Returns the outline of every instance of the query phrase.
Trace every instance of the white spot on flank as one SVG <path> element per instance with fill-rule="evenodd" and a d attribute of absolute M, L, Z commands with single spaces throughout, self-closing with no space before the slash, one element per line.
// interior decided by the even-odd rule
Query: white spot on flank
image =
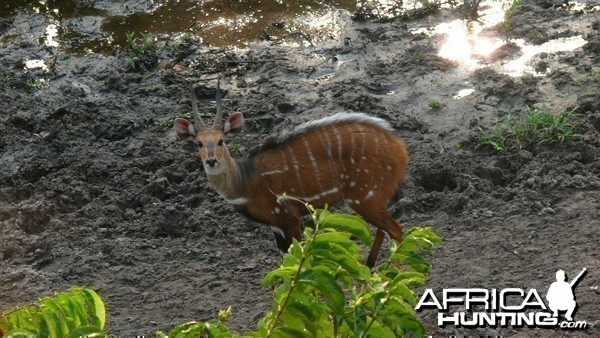
<path fill-rule="evenodd" d="M 327 141 L 323 141 L 323 139 L 321 135 L 321 133 L 317 133 L 317 135 L 321 144 L 321 146 L 325 149 L 329 159 L 333 158 L 332 157 L 332 151 L 329 138 L 327 133 L 324 133 L 326 140 Z"/>
<path fill-rule="evenodd" d="M 246 204 L 248 200 L 244 197 L 238 197 L 240 198 L 230 199 L 226 199 L 227 202 L 233 205 L 241 205 Z"/>
<path fill-rule="evenodd" d="M 262 173 L 261 176 L 267 176 L 277 174 L 282 174 L 287 172 L 287 170 L 283 170 L 277 169 L 278 170 L 274 170 Z"/>
<path fill-rule="evenodd" d="M 338 154 L 340 161 L 342 161 L 343 149 L 343 145 L 340 133 L 336 127 L 332 127 L 332 129 L 336 138 L 337 146 L 338 150 Z"/>
<path fill-rule="evenodd" d="M 332 194 L 336 193 L 340 190 L 336 187 L 335 187 L 331 189 L 312 196 L 306 197 L 293 197 L 303 201 L 308 202 L 314 201 L 319 199 L 322 197 Z"/>
<path fill-rule="evenodd" d="M 373 196 L 374 194 L 373 190 L 370 190 L 367 194 L 365 198 L 365 200 L 366 200 Z"/>
<path fill-rule="evenodd" d="M 318 165 L 312 151 L 311 147 L 306 138 L 303 139 L 307 152 L 309 158 L 311 162 L 313 169 L 314 169 L 315 179 L 320 189 L 322 189 L 321 181 L 320 177 L 320 173 Z"/>
<path fill-rule="evenodd" d="M 351 157 L 350 160 L 351 160 L 351 164 L 355 164 L 355 161 L 353 157 Z"/>
<path fill-rule="evenodd" d="M 360 205 L 360 201 L 358 200 L 354 200 L 354 204 L 359 205 Z"/>
<path fill-rule="evenodd" d="M 281 210 L 277 207 L 276 206 L 273 210 L 275 214 L 279 214 Z"/>
<path fill-rule="evenodd" d="M 353 181 L 351 182 L 350 183 L 350 187 L 353 187 L 357 184 L 355 183 L 357 182 Z"/>

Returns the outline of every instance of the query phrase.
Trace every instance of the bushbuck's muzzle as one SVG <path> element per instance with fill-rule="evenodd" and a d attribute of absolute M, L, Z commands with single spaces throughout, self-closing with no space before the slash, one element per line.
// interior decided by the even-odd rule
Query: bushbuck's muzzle
<path fill-rule="evenodd" d="M 218 161 L 217 160 L 215 157 L 209 157 L 208 159 L 207 157 L 206 164 L 210 167 L 214 167 L 216 166 Z"/>

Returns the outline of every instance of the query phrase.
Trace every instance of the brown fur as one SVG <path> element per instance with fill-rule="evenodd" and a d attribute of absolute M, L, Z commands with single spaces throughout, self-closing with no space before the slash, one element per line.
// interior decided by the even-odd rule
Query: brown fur
<path fill-rule="evenodd" d="M 402 228 L 387 211 L 387 202 L 396 195 L 398 187 L 404 180 L 408 166 L 409 156 L 405 143 L 393 133 L 391 129 L 384 121 L 361 114 L 339 114 L 332 117 L 310 123 L 276 140 L 272 140 L 245 160 L 233 160 L 225 146 L 217 146 L 218 140 L 224 139 L 228 129 L 224 132 L 210 128 L 192 135 L 204 145 L 199 151 L 211 185 L 239 211 L 258 221 L 274 226 L 282 231 L 275 233 L 279 248 L 286 251 L 293 238 L 301 239 L 300 217 L 307 212 L 306 207 L 297 200 L 305 201 L 317 208 L 343 200 L 368 222 L 379 228 L 367 264 L 374 265 L 385 231 L 396 241 L 402 241 Z M 221 166 L 223 170 L 208 168 L 207 160 L 208 156 L 215 156 L 219 163 L 214 168 Z M 188 125 L 181 121 L 176 121 L 178 132 L 184 135 L 189 130 Z M 238 119 L 224 125 L 235 131 L 242 127 Z M 292 198 L 281 199 L 283 194 Z M 220 172 L 211 175 L 211 170 Z"/>

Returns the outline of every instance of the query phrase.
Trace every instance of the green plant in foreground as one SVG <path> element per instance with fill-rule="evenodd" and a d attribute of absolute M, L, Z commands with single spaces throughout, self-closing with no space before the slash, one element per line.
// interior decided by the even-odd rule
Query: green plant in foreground
<path fill-rule="evenodd" d="M 105 307 L 99 296 L 92 290 L 73 286 L 69 292 L 59 293 L 52 297 L 43 298 L 34 305 L 26 306 L 4 314 L 0 318 L 0 336 L 11 337 L 105 337 L 103 330 L 105 323 Z"/>
<path fill-rule="evenodd" d="M 498 123 L 490 130 L 486 132 L 480 128 L 482 140 L 476 147 L 488 145 L 499 151 L 503 151 L 514 148 L 519 149 L 527 147 L 538 147 L 545 144 L 563 143 L 575 135 L 576 124 L 572 120 L 571 113 L 553 114 L 547 108 L 537 109 L 538 108 L 527 107 L 527 111 L 519 117 L 515 117 L 510 113 L 503 121 Z"/>
<path fill-rule="evenodd" d="M 391 337 L 408 336 L 423 337 L 425 328 L 413 311 L 418 300 L 414 290 L 425 283 L 429 264 L 421 254 L 442 241 L 430 228 L 414 227 L 406 231 L 402 243 L 390 242 L 390 257 L 373 271 L 363 264 L 358 245 L 351 236 L 366 245 L 370 244 L 372 235 L 365 222 L 357 216 L 332 213 L 326 210 L 315 210 L 308 206 L 316 228 L 307 228 L 304 233 L 306 241 L 302 242 L 295 241 L 283 258 L 280 267 L 266 275 L 262 283 L 266 286 L 275 286 L 272 309 L 259 322 L 257 331 L 237 335 L 228 330 L 226 323 L 232 312 L 231 308 L 219 312 L 217 319 L 205 322 L 192 322 L 177 326 L 167 334 L 160 331 L 156 332 L 157 337 L 321 337 Z M 42 299 L 34 305 L 28 306 L 3 314 L 0 318 L 0 337 L 104 337 L 105 311 L 103 302 L 93 290 L 73 286 L 70 291 Z"/>
<path fill-rule="evenodd" d="M 402 243 L 390 242 L 390 258 L 371 273 L 368 267 L 361 263 L 362 257 L 359 253 L 359 245 L 353 241 L 351 236 L 366 245 L 370 244 L 372 235 L 365 222 L 357 216 L 331 213 L 326 210 L 312 210 L 312 217 L 316 228 L 307 228 L 304 233 L 305 242 L 294 242 L 280 263 L 280 267 L 266 275 L 262 283 L 266 286 L 275 286 L 272 309 L 258 322 L 258 331 L 238 335 L 230 332 L 225 324 L 230 312 L 219 312 L 219 319 L 203 322 L 192 322 L 178 326 L 168 333 L 157 332 L 157 337 L 196 337 L 201 335 L 211 337 L 398 337 L 407 335 L 421 338 L 424 334 L 424 327 L 413 310 L 418 300 L 414 290 L 425 283 L 429 264 L 421 254 L 442 241 L 430 228 L 414 227 L 406 232 Z"/>

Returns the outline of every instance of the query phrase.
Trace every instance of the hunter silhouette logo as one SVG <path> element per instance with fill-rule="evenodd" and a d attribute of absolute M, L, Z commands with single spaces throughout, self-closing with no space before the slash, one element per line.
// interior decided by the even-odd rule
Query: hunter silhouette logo
<path fill-rule="evenodd" d="M 563 270 L 557 270 L 556 275 L 556 281 L 549 286 L 546 296 L 546 304 L 536 289 L 508 288 L 503 289 L 465 288 L 442 289 L 441 299 L 430 289 L 426 289 L 415 308 L 416 312 L 426 308 L 438 310 L 438 326 L 452 325 L 458 327 L 518 327 L 576 329 L 583 329 L 587 327 L 586 321 L 574 321 L 573 318 L 577 305 L 574 291 L 578 283 L 588 270 L 584 268 L 571 282 L 567 282 L 566 275 Z M 564 312 L 565 321 L 559 319 L 559 312 Z"/>
<path fill-rule="evenodd" d="M 558 317 L 558 311 L 566 311 L 565 318 L 569 321 L 573 321 L 572 316 L 577 306 L 574 294 L 574 289 L 580 278 L 586 273 L 587 269 L 585 267 L 574 280 L 569 283 L 566 282 L 565 272 L 559 269 L 556 273 L 556 282 L 552 283 L 548 290 L 546 297 L 549 307 L 553 313 L 553 317 Z"/>

